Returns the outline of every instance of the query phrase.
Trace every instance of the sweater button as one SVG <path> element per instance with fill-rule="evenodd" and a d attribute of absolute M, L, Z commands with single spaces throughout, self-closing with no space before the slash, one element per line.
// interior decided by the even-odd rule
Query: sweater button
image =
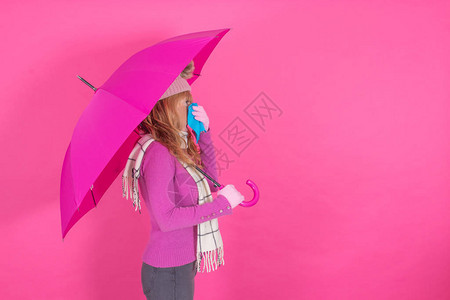
<path fill-rule="evenodd" d="M 212 215 L 216 215 L 216 213 L 212 213 Z"/>
<path fill-rule="evenodd" d="M 228 209 L 230 209 L 230 206 L 227 206 Z"/>
<path fill-rule="evenodd" d="M 220 212 L 221 213 L 224 211 L 221 209 Z"/>

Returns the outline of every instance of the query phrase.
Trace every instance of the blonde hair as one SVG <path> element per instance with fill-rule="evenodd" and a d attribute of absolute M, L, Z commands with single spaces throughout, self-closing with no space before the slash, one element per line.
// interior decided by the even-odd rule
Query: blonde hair
<path fill-rule="evenodd" d="M 150 133 L 155 140 L 167 147 L 170 153 L 180 160 L 191 166 L 191 167 L 198 166 L 202 169 L 204 169 L 204 165 L 201 160 L 200 153 L 194 141 L 195 136 L 189 130 L 187 138 L 188 146 L 186 149 L 180 148 L 184 140 L 180 135 L 180 118 L 177 113 L 176 109 L 180 101 L 187 100 L 190 105 L 194 101 L 190 91 L 185 91 L 160 100 L 155 105 L 148 116 L 140 123 L 139 128 L 146 133 Z"/>

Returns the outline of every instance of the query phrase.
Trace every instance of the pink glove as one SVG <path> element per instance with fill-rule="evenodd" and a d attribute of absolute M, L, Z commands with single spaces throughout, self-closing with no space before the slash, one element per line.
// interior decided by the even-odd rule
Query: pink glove
<path fill-rule="evenodd" d="M 217 193 L 217 195 L 221 195 L 225 196 L 230 203 L 232 208 L 236 207 L 239 204 L 243 201 L 244 201 L 244 196 L 238 191 L 236 189 L 233 184 L 228 184 L 230 185 L 226 185 L 223 189 L 220 189 Z"/>
<path fill-rule="evenodd" d="M 206 131 L 208 131 L 209 125 L 209 119 L 203 107 L 203 106 L 202 106 L 199 105 L 191 107 L 193 108 L 192 116 L 193 114 L 194 118 L 195 119 L 202 122 L 204 126 Z"/>

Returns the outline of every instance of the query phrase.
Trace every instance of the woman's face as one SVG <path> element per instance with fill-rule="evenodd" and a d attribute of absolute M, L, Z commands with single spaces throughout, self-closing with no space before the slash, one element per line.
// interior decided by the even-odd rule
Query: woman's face
<path fill-rule="evenodd" d="M 187 126 L 187 119 L 188 107 L 191 103 L 186 97 L 185 98 L 181 98 L 183 99 L 179 101 L 177 107 L 177 112 L 179 116 L 180 120 L 181 128 L 178 128 L 182 131 L 188 131 Z"/>

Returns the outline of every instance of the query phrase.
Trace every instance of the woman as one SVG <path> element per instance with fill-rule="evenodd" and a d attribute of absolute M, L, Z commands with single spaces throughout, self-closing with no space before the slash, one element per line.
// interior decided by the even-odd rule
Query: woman
<path fill-rule="evenodd" d="M 233 185 L 228 185 L 220 190 L 209 180 L 194 168 L 198 166 L 214 179 L 218 178 L 215 153 L 211 137 L 208 118 L 203 106 L 194 106 L 195 118 L 203 123 L 206 132 L 202 132 L 198 141 L 199 150 L 194 141 L 194 137 L 187 129 L 187 119 L 188 107 L 193 101 L 190 86 L 185 79 L 191 78 L 194 67 L 192 60 L 154 106 L 147 118 L 139 124 L 139 129 L 155 139 L 144 149 L 139 178 L 139 188 L 151 218 L 151 229 L 149 241 L 144 252 L 141 273 L 143 291 L 147 299 L 193 299 L 194 291 L 194 280 L 201 263 L 209 269 L 223 264 L 223 245 L 218 226 L 218 217 L 232 214 L 232 209 L 244 200 L 243 195 L 236 190 Z M 217 196 L 213 199 L 210 191 L 217 192 Z"/>

